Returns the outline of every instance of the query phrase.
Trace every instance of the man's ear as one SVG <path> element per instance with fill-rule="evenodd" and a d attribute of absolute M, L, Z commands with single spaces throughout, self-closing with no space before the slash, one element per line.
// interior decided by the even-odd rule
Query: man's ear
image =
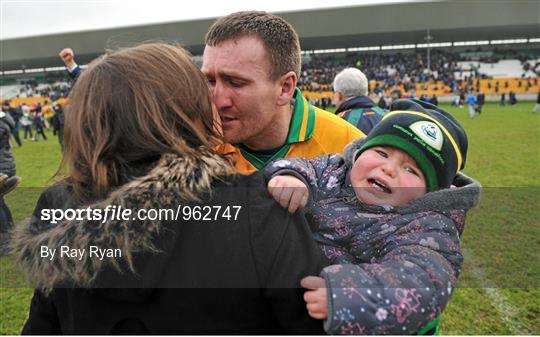
<path fill-rule="evenodd" d="M 296 74 L 294 71 L 290 71 L 283 75 L 279 79 L 280 91 L 277 102 L 279 106 L 290 104 L 290 100 L 291 101 L 294 94 L 298 79 Z"/>
<path fill-rule="evenodd" d="M 339 101 L 340 102 L 339 105 L 346 99 L 344 95 L 339 91 L 338 90 L 335 94 L 336 102 L 336 106 L 338 106 L 337 102 Z"/>

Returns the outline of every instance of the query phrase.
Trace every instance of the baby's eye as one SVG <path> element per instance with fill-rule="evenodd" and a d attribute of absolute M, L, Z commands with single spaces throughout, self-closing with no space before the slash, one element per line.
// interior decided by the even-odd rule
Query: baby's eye
<path fill-rule="evenodd" d="M 388 157 L 387 153 L 381 150 L 375 150 L 375 152 L 377 152 L 381 157 L 388 158 Z"/>
<path fill-rule="evenodd" d="M 405 166 L 405 170 L 408 172 L 417 176 L 419 176 L 419 174 L 416 169 L 407 166 L 406 168 Z"/>

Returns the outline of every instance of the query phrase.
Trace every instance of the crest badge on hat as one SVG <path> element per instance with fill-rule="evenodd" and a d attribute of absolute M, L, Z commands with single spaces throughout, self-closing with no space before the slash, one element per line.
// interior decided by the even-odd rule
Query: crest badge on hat
<path fill-rule="evenodd" d="M 419 137 L 429 145 L 435 149 L 440 151 L 442 147 L 444 138 L 441 130 L 435 123 L 427 121 L 419 121 L 410 125 L 410 129 Z"/>

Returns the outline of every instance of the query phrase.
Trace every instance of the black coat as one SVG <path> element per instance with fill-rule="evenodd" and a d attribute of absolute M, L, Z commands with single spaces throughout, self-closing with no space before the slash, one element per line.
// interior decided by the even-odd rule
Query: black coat
<path fill-rule="evenodd" d="M 12 117 L 7 113 L 1 111 L 0 122 L 0 172 L 11 176 L 15 175 L 15 161 L 11 151 L 11 147 L 10 140 L 12 130 L 15 126 L 15 123 Z"/>
<path fill-rule="evenodd" d="M 72 200 L 69 188 L 57 186 L 45 191 L 40 198 L 30 225 L 15 233 L 16 251 L 23 269 L 38 284 L 23 334 L 103 334 L 120 333 L 185 334 L 307 334 L 323 333 L 321 322 L 308 317 L 299 283 L 303 276 L 318 275 L 325 262 L 312 237 L 306 222 L 301 215 L 290 215 L 268 196 L 264 177 L 259 172 L 249 176 L 233 175 L 216 154 L 196 157 L 167 156 L 147 175 L 132 181 L 110 194 L 106 200 L 90 205 L 94 209 L 102 209 L 107 205 L 121 205 L 127 209 L 175 208 L 179 206 L 242 206 L 235 221 L 235 211 L 231 211 L 231 220 L 212 210 L 209 221 L 182 220 L 156 221 L 109 220 L 104 223 L 82 220 L 53 224 L 39 219 L 43 209 L 66 207 Z M 86 248 L 92 245 L 121 249 L 122 258 L 100 260 L 87 254 L 80 261 L 67 258 L 39 258 L 39 248 L 44 245 L 53 247 L 67 244 L 72 248 Z"/>
<path fill-rule="evenodd" d="M 358 96 L 356 97 L 350 98 L 343 102 L 337 109 L 336 114 L 352 124 L 367 135 L 372 128 L 382 120 L 383 115 L 387 113 L 387 111 L 375 105 L 373 101 L 368 96 Z"/>

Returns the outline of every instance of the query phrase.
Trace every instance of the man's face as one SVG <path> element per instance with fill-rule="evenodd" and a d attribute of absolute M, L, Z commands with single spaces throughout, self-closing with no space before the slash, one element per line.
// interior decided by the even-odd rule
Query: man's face
<path fill-rule="evenodd" d="M 270 81 L 270 64 L 269 57 L 261 41 L 255 37 L 248 36 L 233 40 L 225 41 L 215 46 L 206 46 L 204 52 L 202 70 L 209 82 L 213 97 L 213 101 L 220 116 L 224 136 L 226 141 L 233 144 L 241 143 L 255 149 L 262 148 L 274 134 L 275 120 L 278 114 L 277 99 L 281 91 L 280 81 Z"/>
<path fill-rule="evenodd" d="M 345 100 L 345 98 L 342 93 L 338 91 L 334 91 L 334 98 L 335 106 L 338 108 Z"/>
<path fill-rule="evenodd" d="M 351 171 L 351 181 L 356 195 L 359 200 L 367 204 L 399 206 L 410 202 L 426 193 L 426 185 L 424 176 L 414 160 L 407 153 L 392 147 L 381 146 L 368 149 L 363 152 L 355 162 Z"/>

